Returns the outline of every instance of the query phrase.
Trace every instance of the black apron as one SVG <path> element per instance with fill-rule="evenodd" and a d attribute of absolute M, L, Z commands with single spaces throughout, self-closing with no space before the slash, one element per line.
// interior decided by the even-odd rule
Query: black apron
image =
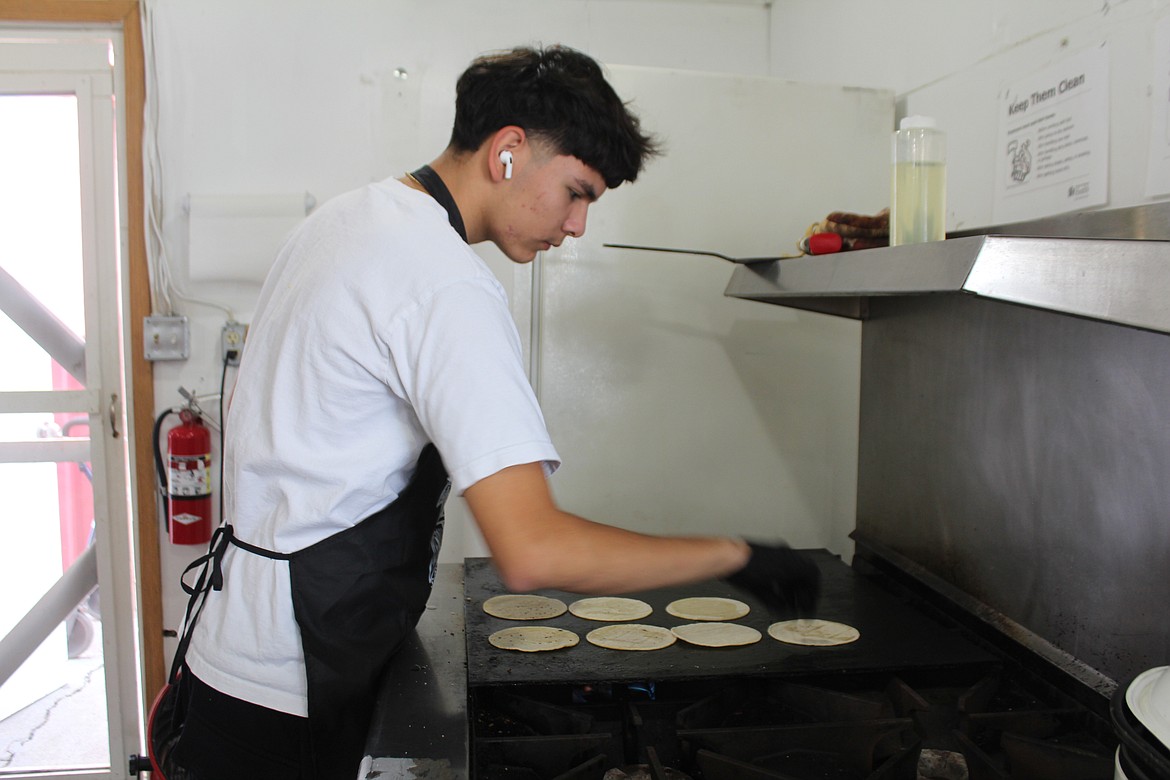
<path fill-rule="evenodd" d="M 380 677 L 386 665 L 416 625 L 430 596 L 443 532 L 444 504 L 451 484 L 436 448 L 428 444 L 420 456 L 415 476 L 392 504 L 349 528 L 288 556 L 293 607 L 300 633 L 308 684 L 308 712 L 317 764 L 315 777 L 353 779 L 363 756 Z"/>
<path fill-rule="evenodd" d="M 223 588 L 221 563 L 229 543 L 263 557 L 288 561 L 293 607 L 301 638 L 308 684 L 308 713 L 315 761 L 314 778 L 354 780 L 363 755 L 380 675 L 423 613 L 433 584 L 443 532 L 444 503 L 451 486 L 436 447 L 428 443 L 420 455 L 414 476 L 395 501 L 353 526 L 294 553 L 275 553 L 235 538 L 230 525 L 222 525 L 213 535 L 208 553 L 187 567 L 200 570 L 195 586 L 182 585 L 190 597 L 181 638 L 172 665 L 168 686 L 156 701 L 147 736 L 155 771 L 175 780 L 183 775 L 180 768 L 167 766 L 167 758 L 181 731 L 186 712 L 182 668 L 191 634 L 209 591 Z M 428 165 L 411 174 L 446 210 L 452 226 L 466 242 L 463 220 L 446 186 Z"/>

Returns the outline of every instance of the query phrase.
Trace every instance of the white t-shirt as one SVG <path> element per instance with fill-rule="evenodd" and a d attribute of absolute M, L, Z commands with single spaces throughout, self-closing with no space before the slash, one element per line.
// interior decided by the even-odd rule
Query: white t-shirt
<path fill-rule="evenodd" d="M 523 367 L 520 343 L 503 290 L 489 269 L 450 226 L 446 212 L 435 200 L 392 179 L 335 198 L 313 213 L 285 244 L 262 290 L 241 363 L 227 421 L 225 513 L 239 539 L 278 553 L 300 550 L 354 524 L 393 501 L 412 476 L 418 455 L 426 442 L 435 442 L 457 493 L 508 466 L 541 461 L 550 472 L 560 463 Z M 210 594 L 185 659 L 196 676 L 223 693 L 294 715 L 307 715 L 306 681 L 302 649 L 292 607 L 287 563 L 255 555 L 230 545 L 224 560 L 225 589 Z"/>

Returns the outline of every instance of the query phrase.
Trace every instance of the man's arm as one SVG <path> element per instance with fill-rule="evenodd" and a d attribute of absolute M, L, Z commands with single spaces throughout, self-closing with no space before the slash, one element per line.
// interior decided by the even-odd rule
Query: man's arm
<path fill-rule="evenodd" d="M 744 541 L 727 537 L 689 537 L 651 536 L 593 522 L 559 509 L 552 498 L 540 463 L 509 467 L 470 486 L 464 494 L 506 587 L 516 593 L 549 587 L 579 593 L 603 594 L 620 593 L 723 577 L 744 569 L 752 553 Z"/>

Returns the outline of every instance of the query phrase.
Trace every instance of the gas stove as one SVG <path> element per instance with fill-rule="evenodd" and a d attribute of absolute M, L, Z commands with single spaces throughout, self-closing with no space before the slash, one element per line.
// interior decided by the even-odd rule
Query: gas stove
<path fill-rule="evenodd" d="M 886 589 L 825 551 L 809 551 L 822 570 L 824 589 L 817 616 L 857 626 L 862 637 L 850 646 L 805 648 L 782 644 L 765 635 L 768 623 L 791 616 L 773 614 L 751 597 L 719 581 L 633 594 L 655 608 L 644 622 L 668 627 L 682 622 L 665 614 L 667 602 L 686 595 L 728 596 L 747 601 L 753 610 L 741 621 L 765 632 L 762 642 L 744 647 L 715 649 L 676 644 L 661 651 L 624 653 L 582 644 L 554 653 L 521 654 L 491 648 L 486 636 L 504 623 L 481 612 L 483 600 L 504 591 L 487 560 L 467 560 L 464 575 L 470 775 L 477 780 L 542 780 L 546 778 L 693 778 L 697 780 L 937 778 L 1086 780 L 1112 777 L 1114 740 L 1107 720 L 1108 700 L 1057 670 L 1050 677 L 1034 669 L 1034 654 L 1022 648 L 1017 659 L 926 601 Z M 581 637 L 597 624 L 567 614 L 545 623 L 572 630 Z M 540 592 L 569 602 L 577 596 L 553 591 Z"/>
<path fill-rule="evenodd" d="M 611 684 L 530 686 L 472 689 L 473 770 L 476 778 L 599 778 L 644 773 L 647 777 L 702 778 L 708 780 L 765 778 L 857 780 L 939 778 L 1062 780 L 1112 777 L 1113 759 L 1099 724 L 1080 706 L 1028 676 L 995 666 L 938 672 L 870 673 Z"/>

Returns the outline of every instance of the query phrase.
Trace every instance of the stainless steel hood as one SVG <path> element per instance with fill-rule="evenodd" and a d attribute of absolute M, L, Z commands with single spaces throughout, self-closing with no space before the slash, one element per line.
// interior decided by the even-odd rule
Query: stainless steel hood
<path fill-rule="evenodd" d="M 756 300 L 860 319 L 866 318 L 870 296 L 907 296 L 961 293 L 1170 334 L 1170 203 L 1128 209 L 1071 215 L 1044 221 L 990 228 L 977 235 L 954 234 L 943 242 L 788 259 L 736 267 L 724 294 L 728 296 Z"/>

